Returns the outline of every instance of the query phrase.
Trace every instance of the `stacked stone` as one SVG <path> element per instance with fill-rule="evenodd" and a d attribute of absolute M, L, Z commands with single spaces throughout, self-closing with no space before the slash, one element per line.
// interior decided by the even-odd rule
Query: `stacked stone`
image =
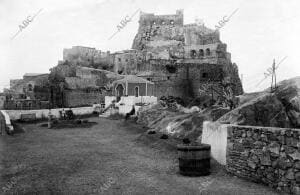
<path fill-rule="evenodd" d="M 257 182 L 266 184 L 281 191 L 288 192 L 286 193 L 300 194 L 300 129 L 287 129 L 267 127 L 233 126 L 229 128 L 228 134 L 227 157 L 227 165 L 226 167 L 229 172 L 235 175 Z"/>
<path fill-rule="evenodd" d="M 146 107 L 141 109 L 138 113 L 138 118 L 137 123 L 141 124 L 145 126 L 148 126 L 148 124 L 157 119 L 166 108 L 159 104 L 155 105 L 157 106 L 151 107 Z"/>

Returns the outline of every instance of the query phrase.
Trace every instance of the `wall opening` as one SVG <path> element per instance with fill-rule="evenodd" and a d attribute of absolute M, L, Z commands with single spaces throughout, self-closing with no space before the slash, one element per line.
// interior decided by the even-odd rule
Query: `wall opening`
<path fill-rule="evenodd" d="M 118 84 L 116 88 L 116 92 L 117 100 L 118 102 L 123 95 L 124 95 L 124 88 L 122 84 Z"/>
<path fill-rule="evenodd" d="M 204 51 L 205 50 L 201 49 L 199 51 L 199 57 L 203 57 L 204 55 Z"/>
<path fill-rule="evenodd" d="M 135 97 L 138 97 L 139 95 L 139 87 L 137 85 L 135 88 Z"/>
<path fill-rule="evenodd" d="M 206 50 L 206 56 L 210 56 L 211 54 L 210 49 L 208 47 Z"/>
<path fill-rule="evenodd" d="M 208 78 L 208 73 L 204 72 L 206 73 L 202 73 L 202 78 L 206 78 L 204 79 Z"/>
<path fill-rule="evenodd" d="M 170 73 L 176 73 L 177 71 L 177 67 L 170 65 L 166 65 L 166 70 Z"/>
<path fill-rule="evenodd" d="M 190 53 L 191 58 L 195 58 L 197 54 L 196 55 L 196 50 L 191 50 Z"/>
<path fill-rule="evenodd" d="M 28 91 L 32 91 L 33 89 L 32 84 L 28 84 Z"/>

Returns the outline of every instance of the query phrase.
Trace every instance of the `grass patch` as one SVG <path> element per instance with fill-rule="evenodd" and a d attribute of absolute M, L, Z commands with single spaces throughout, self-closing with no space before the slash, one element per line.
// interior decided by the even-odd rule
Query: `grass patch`
<path fill-rule="evenodd" d="M 85 119 L 85 120 L 76 119 L 74 120 L 57 120 L 52 123 L 52 125 L 51 129 L 55 129 L 70 128 L 89 128 L 97 124 L 96 122 L 91 122 Z M 48 127 L 48 123 L 44 123 L 39 126 L 43 127 Z"/>

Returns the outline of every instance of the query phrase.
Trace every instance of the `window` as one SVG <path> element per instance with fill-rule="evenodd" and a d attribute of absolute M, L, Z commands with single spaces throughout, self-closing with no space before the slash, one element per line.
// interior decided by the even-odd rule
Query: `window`
<path fill-rule="evenodd" d="M 126 62 L 128 62 L 128 59 L 125 59 Z"/>
<path fill-rule="evenodd" d="M 174 21 L 172 19 L 170 23 L 172 26 L 174 23 Z"/>
<path fill-rule="evenodd" d="M 207 78 L 208 77 L 208 73 L 202 73 L 202 78 Z"/>
<path fill-rule="evenodd" d="M 165 23 L 165 21 L 162 21 L 162 25 L 166 24 Z"/>
<path fill-rule="evenodd" d="M 199 51 L 199 57 L 203 57 L 204 55 L 204 51 L 205 50 L 201 49 Z"/>
<path fill-rule="evenodd" d="M 121 58 L 118 58 L 118 61 L 121 62 Z"/>
<path fill-rule="evenodd" d="M 28 91 L 32 91 L 33 89 L 32 84 L 28 84 Z"/>
<path fill-rule="evenodd" d="M 191 58 L 195 58 L 196 56 L 196 51 L 195 50 L 191 50 L 190 53 Z"/>
<path fill-rule="evenodd" d="M 166 65 L 166 70 L 170 73 L 176 73 L 177 71 L 177 70 L 176 66 L 168 65 Z"/>
<path fill-rule="evenodd" d="M 206 56 L 210 56 L 211 54 L 210 49 L 208 47 L 206 50 Z"/>
<path fill-rule="evenodd" d="M 169 77 L 168 75 L 167 80 L 170 80 L 170 76 Z"/>

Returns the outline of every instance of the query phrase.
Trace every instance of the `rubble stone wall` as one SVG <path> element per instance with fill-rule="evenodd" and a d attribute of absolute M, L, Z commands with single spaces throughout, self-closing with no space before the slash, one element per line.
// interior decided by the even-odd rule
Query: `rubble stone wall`
<path fill-rule="evenodd" d="M 104 102 L 104 98 L 106 94 L 96 91 L 91 91 L 87 92 L 83 90 L 66 90 L 64 93 L 64 103 L 66 107 L 73 107 L 88 106 L 98 103 Z"/>
<path fill-rule="evenodd" d="M 229 172 L 235 175 L 257 182 L 263 183 L 278 190 L 295 194 L 300 194 L 300 129 L 294 129 L 267 127 L 241 126 L 231 126 L 228 126 L 227 148 L 226 157 L 227 164 L 226 167 Z"/>

